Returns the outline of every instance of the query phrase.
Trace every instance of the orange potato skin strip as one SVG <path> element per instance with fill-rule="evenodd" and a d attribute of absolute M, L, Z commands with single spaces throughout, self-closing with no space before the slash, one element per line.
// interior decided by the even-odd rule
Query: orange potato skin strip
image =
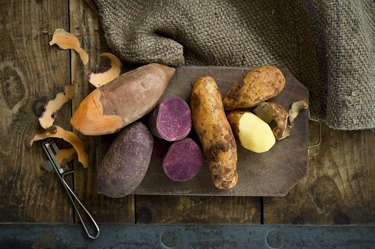
<path fill-rule="evenodd" d="M 83 142 L 79 139 L 77 135 L 72 132 L 64 130 L 64 129 L 58 126 L 54 126 L 55 130 L 51 131 L 52 130 L 44 130 L 43 132 L 35 134 L 34 136 L 30 141 L 30 146 L 32 146 L 33 142 L 46 139 L 49 138 L 59 138 L 64 140 L 72 145 L 73 147 L 77 152 L 78 157 L 78 161 L 82 164 L 84 168 L 88 168 L 88 156 L 86 152 L 84 150 L 84 146 Z"/>
<path fill-rule="evenodd" d="M 81 47 L 80 43 L 77 37 L 72 34 L 67 32 L 63 29 L 61 28 L 57 28 L 59 29 L 56 29 L 53 35 L 52 39 L 49 43 L 50 46 L 56 44 L 62 49 L 72 49 L 76 51 L 79 55 L 84 65 L 88 64 L 89 58 L 87 52 L 82 48 Z"/>
<path fill-rule="evenodd" d="M 49 101 L 46 106 L 44 111 L 39 119 L 39 122 L 42 128 L 47 129 L 52 126 L 55 120 L 52 116 L 55 113 L 66 103 L 70 101 L 74 96 L 74 92 L 75 88 L 74 85 L 67 85 L 69 86 L 65 86 L 64 91 L 65 92 L 59 93 L 56 95 L 55 99 Z"/>
<path fill-rule="evenodd" d="M 58 153 L 56 155 L 56 160 L 60 163 L 58 164 L 63 165 L 69 162 L 74 159 L 75 153 L 76 155 L 76 150 L 73 148 L 70 148 L 66 149 L 60 149 Z"/>
<path fill-rule="evenodd" d="M 114 55 L 110 53 L 103 53 L 99 56 L 109 58 L 111 62 L 111 68 L 108 70 L 104 72 L 100 73 L 91 73 L 90 75 L 89 82 L 97 88 L 106 84 L 119 77 L 121 70 L 122 64 L 120 60 Z"/>

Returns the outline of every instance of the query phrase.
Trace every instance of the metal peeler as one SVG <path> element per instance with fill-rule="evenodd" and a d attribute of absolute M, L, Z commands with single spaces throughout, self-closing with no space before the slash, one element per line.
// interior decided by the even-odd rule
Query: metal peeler
<path fill-rule="evenodd" d="M 75 194 L 74 192 L 64 179 L 65 176 L 69 174 L 74 173 L 74 171 L 66 168 L 61 167 L 57 160 L 55 156 L 59 151 L 59 149 L 56 144 L 53 140 L 48 140 L 47 142 L 43 142 L 43 148 L 48 157 L 49 161 L 41 166 L 48 171 L 55 171 L 67 193 L 68 196 L 81 222 L 83 227 L 89 238 L 94 239 L 99 238 L 100 230 L 96 222 L 92 216 L 82 203 Z M 89 218 L 95 229 L 93 235 L 89 230 L 81 215 L 79 208 L 82 208 L 83 210 Z M 80 205 L 78 206 L 76 205 L 76 201 Z"/>

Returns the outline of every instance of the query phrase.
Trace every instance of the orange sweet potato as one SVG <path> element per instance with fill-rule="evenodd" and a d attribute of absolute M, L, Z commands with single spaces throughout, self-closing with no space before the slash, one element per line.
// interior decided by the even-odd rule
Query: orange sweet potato
<path fill-rule="evenodd" d="M 118 78 L 111 82 L 103 86 L 96 89 L 87 96 L 81 103 L 73 115 L 71 122 L 73 127 L 85 135 L 103 135 L 117 132 L 122 128 L 144 116 L 154 108 L 165 91 L 170 80 L 175 73 L 175 69 L 164 65 L 154 63 L 143 66 L 123 74 Z"/>

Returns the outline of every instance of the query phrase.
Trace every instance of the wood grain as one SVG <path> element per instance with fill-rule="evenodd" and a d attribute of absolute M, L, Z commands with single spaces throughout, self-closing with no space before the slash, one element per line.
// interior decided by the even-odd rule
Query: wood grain
<path fill-rule="evenodd" d="M 63 1 L 0 1 L 0 111 L 1 115 L 0 124 L 0 180 L 0 222 L 73 222 L 72 210 L 64 191 L 56 176 L 41 169 L 40 164 L 46 159 L 40 143 L 36 143 L 32 148 L 26 148 L 25 143 L 37 126 L 37 116 L 33 114 L 33 102 L 44 98 L 52 99 L 56 93 L 63 90 L 63 86 L 70 83 L 69 70 L 69 52 L 48 45 L 55 29 L 59 27 L 68 28 L 68 4 Z M 71 114 L 69 104 L 60 111 L 56 123 L 64 127 L 69 127 L 68 121 Z"/>
<path fill-rule="evenodd" d="M 99 26 L 98 17 L 80 1 L 42 1 L 2 0 L 0 4 L 0 109 L 1 114 L 0 127 L 0 222 L 73 222 L 73 214 L 71 206 L 56 176 L 43 171 L 39 166 L 46 158 L 39 143 L 31 148 L 25 147 L 25 141 L 37 126 L 37 117 L 33 114 L 32 107 L 34 101 L 44 98 L 50 99 L 73 79 L 78 83 L 78 95 L 80 99 L 93 89 L 86 80 L 86 75 L 92 67 L 96 66 L 100 52 L 107 51 L 103 34 Z M 375 155 L 374 150 L 375 134 L 372 130 L 358 131 L 335 131 L 323 125 L 322 140 L 318 155 L 312 156 L 309 163 L 308 176 L 302 179 L 285 198 L 264 198 L 264 223 L 333 224 L 362 223 L 375 223 Z M 96 194 L 95 187 L 96 178 L 95 157 L 96 138 L 85 138 L 86 149 L 89 153 L 91 166 L 87 171 L 77 164 L 74 182 L 75 190 L 84 203 L 100 222 L 112 223 L 116 222 L 127 223 L 136 221 L 140 223 L 261 223 L 261 200 L 256 197 L 225 197 L 157 196 L 143 195 L 120 199 L 110 199 Z M 90 65 L 84 68 L 75 53 L 48 46 L 55 28 L 63 28 L 77 34 L 91 58 Z M 66 105 L 59 113 L 56 123 L 68 129 L 72 106 Z M 73 108 L 77 107 L 79 99 L 75 99 Z M 316 138 L 316 132 L 312 131 L 312 138 Z"/>
<path fill-rule="evenodd" d="M 324 224 L 375 223 L 375 155 L 374 150 L 375 138 L 375 134 L 372 130 L 354 131 L 336 131 L 329 128 L 325 125 L 322 125 L 322 137 L 319 154 L 310 159 L 308 174 L 285 198 L 264 198 L 264 223 L 283 223 L 288 224 L 292 223 L 303 224 Z M 314 136 L 318 137 L 318 132 L 314 129 Z"/>
<path fill-rule="evenodd" d="M 77 108 L 79 104 L 94 88 L 88 81 L 88 74 L 97 67 L 100 62 L 99 57 L 100 53 L 109 51 L 105 42 L 102 30 L 101 30 L 98 17 L 92 9 L 82 1 L 71 0 L 69 5 L 70 7 L 70 32 L 77 36 L 81 42 L 81 46 L 88 52 L 90 60 L 87 66 L 84 66 L 77 54 L 72 53 L 71 60 L 71 77 L 73 81 L 77 83 L 77 94 L 73 102 L 73 111 Z M 98 195 L 96 191 L 96 158 L 95 154 L 97 142 L 95 137 L 80 136 L 86 145 L 86 150 L 89 155 L 89 169 L 84 169 L 79 165 L 75 166 L 76 172 L 74 180 L 74 184 L 75 190 L 81 200 L 94 216 L 97 222 L 114 223 L 134 223 L 134 200 L 133 196 L 119 199 L 113 199 Z"/>
<path fill-rule="evenodd" d="M 209 196 L 203 197 L 193 196 L 167 196 L 145 195 L 136 195 L 136 219 L 137 223 L 209 223 L 260 223 L 261 211 L 261 205 L 258 197 L 217 197 Z"/>

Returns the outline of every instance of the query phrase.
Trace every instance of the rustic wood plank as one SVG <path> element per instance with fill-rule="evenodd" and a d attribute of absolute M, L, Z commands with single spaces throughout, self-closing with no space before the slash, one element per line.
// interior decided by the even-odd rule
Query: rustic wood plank
<path fill-rule="evenodd" d="M 0 201 L 0 222 L 73 222 L 71 205 L 57 177 L 52 173 L 48 173 L 40 168 L 41 163 L 46 160 L 40 143 L 36 143 L 32 148 L 26 148 L 25 142 L 37 126 L 37 116 L 33 114 L 33 102 L 44 97 L 48 99 L 53 99 L 56 93 L 62 91 L 63 86 L 70 83 L 69 55 L 67 51 L 60 50 L 54 46 L 50 47 L 48 43 L 57 27 L 68 28 L 68 4 L 63 1 L 23 1 L 19 0 L 9 1 L 0 1 L 0 111 L 1 115 L 0 124 Z M 66 105 L 60 112 L 56 123 L 68 129 L 71 112 L 70 105 Z"/>
<path fill-rule="evenodd" d="M 256 197 L 242 197 L 204 196 L 167 196 L 145 195 L 136 195 L 136 223 L 211 223 L 209 224 L 217 223 L 261 223 L 261 208 L 260 199 Z"/>
<path fill-rule="evenodd" d="M 90 60 L 87 66 L 83 66 L 81 61 L 77 54 L 72 53 L 71 62 L 71 76 L 73 81 L 77 83 L 77 94 L 73 102 L 73 110 L 75 110 L 84 97 L 95 88 L 89 84 L 87 74 L 100 63 L 99 57 L 100 53 L 109 51 L 104 39 L 103 33 L 100 27 L 99 18 L 93 10 L 82 1 L 71 0 L 69 4 L 70 8 L 70 31 L 80 39 L 82 47 L 88 52 Z M 84 169 L 79 165 L 75 166 L 76 172 L 74 180 L 75 190 L 81 200 L 94 216 L 97 222 L 114 223 L 134 223 L 134 200 L 133 196 L 119 199 L 113 199 L 98 195 L 96 191 L 96 149 L 97 141 L 96 137 L 87 137 L 81 136 L 86 145 L 86 150 L 89 154 L 90 165 L 88 169 Z"/>
<path fill-rule="evenodd" d="M 375 172 L 374 168 L 375 162 L 375 135 L 374 131 L 369 130 L 357 131 L 335 131 L 322 124 L 322 137 L 319 154 L 310 160 L 308 174 L 285 198 L 264 198 L 264 223 L 305 223 L 322 224 L 375 223 Z M 315 128 L 315 137 L 318 136 Z"/>

